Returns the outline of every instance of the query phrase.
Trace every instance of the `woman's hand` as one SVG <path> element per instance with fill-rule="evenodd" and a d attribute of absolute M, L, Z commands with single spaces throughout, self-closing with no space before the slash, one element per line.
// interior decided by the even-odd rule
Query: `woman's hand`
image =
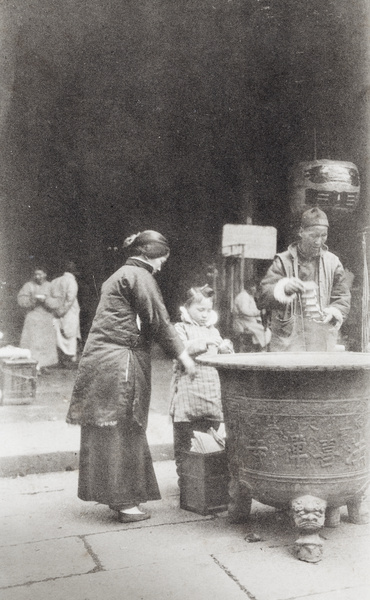
<path fill-rule="evenodd" d="M 188 353 L 185 349 L 180 356 L 179 355 L 178 359 L 182 364 L 185 370 L 186 374 L 190 376 L 191 380 L 195 378 L 196 367 L 195 363 Z"/>

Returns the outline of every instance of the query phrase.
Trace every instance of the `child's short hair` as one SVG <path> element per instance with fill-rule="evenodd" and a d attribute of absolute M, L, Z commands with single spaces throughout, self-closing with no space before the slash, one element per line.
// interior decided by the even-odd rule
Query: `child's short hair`
<path fill-rule="evenodd" d="M 214 290 L 207 284 L 201 287 L 194 287 L 190 288 L 187 292 L 187 298 L 184 305 L 186 307 L 192 306 L 191 305 L 196 302 L 201 302 L 203 298 L 213 298 L 214 294 Z"/>

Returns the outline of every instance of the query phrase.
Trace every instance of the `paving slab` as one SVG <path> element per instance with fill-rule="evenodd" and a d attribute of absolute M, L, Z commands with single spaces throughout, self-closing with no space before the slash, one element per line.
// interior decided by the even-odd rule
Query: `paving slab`
<path fill-rule="evenodd" d="M 70 537 L 12 546 L 0 547 L 0 563 L 2 567 L 0 574 L 0 588 L 28 584 L 32 582 L 70 576 L 74 574 L 86 573 L 94 569 L 96 565 L 87 550 L 83 540 L 76 537 Z"/>
<path fill-rule="evenodd" d="M 193 557 L 200 559 L 217 554 L 217 552 L 227 551 L 231 553 L 242 552 L 246 545 L 244 538 L 235 528 L 227 527 L 217 519 L 206 521 L 180 523 L 150 527 L 143 526 L 134 530 L 122 530 L 118 532 L 94 535 L 88 536 L 87 540 L 94 554 L 99 557 L 100 562 L 104 569 L 109 570 L 122 568 L 124 566 L 164 564 L 170 564 L 174 558 L 185 561 Z"/>
<path fill-rule="evenodd" d="M 117 521 L 115 512 L 105 506 L 91 502 L 83 502 L 77 498 L 77 486 L 78 472 L 55 473 L 0 479 L 0 495 L 1 545 L 21 544 L 36 541 L 76 535 L 83 536 L 95 533 L 100 533 L 155 526 L 163 524 L 207 520 L 212 518 L 179 509 L 179 493 L 175 465 L 173 461 L 162 461 L 154 464 L 162 496 L 162 501 L 150 502 L 145 505 L 152 514 L 152 519 L 140 523 L 122 524 Z"/>
<path fill-rule="evenodd" d="M 170 564 L 163 564 L 143 567 L 139 566 L 107 572 L 97 572 L 92 574 L 53 580 L 27 586 L 1 590 L 1 600 L 100 600 L 104 599 L 111 600 L 205 600 L 209 598 L 213 600 L 248 600 L 248 596 L 231 577 L 220 568 L 212 559 L 209 557 L 198 562 L 190 559 L 186 561 L 173 559 Z"/>
<path fill-rule="evenodd" d="M 355 588 L 349 589 L 337 590 L 329 592 L 322 594 L 318 594 L 300 597 L 299 600 L 369 600 L 370 596 L 370 591 L 368 586 L 356 586 Z"/>
<path fill-rule="evenodd" d="M 230 525 L 226 513 L 204 516 L 180 509 L 176 470 L 173 460 L 154 464 L 163 499 L 146 505 L 153 517 L 140 523 L 122 524 L 117 522 L 115 513 L 104 506 L 80 501 L 76 496 L 77 472 L 34 475 L 0 480 L 0 558 L 7 566 L 0 595 L 2 600 L 42 600 L 46 599 L 93 600 L 104 597 L 123 600 L 201 600 L 205 598 L 234 600 L 369 600 L 370 527 L 349 524 L 346 509 L 342 507 L 342 524 L 336 529 L 323 528 L 322 535 L 325 539 L 324 557 L 321 563 L 311 564 L 299 561 L 291 554 L 296 533 L 281 515 L 272 508 L 253 502 L 251 519 L 244 525 Z"/>
<path fill-rule="evenodd" d="M 214 553 L 214 557 L 227 571 L 231 572 L 241 585 L 247 589 L 256 598 L 266 600 L 287 600 L 309 596 L 316 598 L 316 594 L 331 593 L 362 586 L 369 591 L 367 600 L 370 598 L 370 569 L 369 536 L 351 538 L 349 534 L 343 540 L 343 531 L 341 539 L 336 539 L 334 543 L 326 542 L 323 560 L 314 564 L 297 560 L 293 555 L 291 546 L 269 547 L 265 545 L 256 544 L 253 552 L 242 551 L 238 553 Z"/>

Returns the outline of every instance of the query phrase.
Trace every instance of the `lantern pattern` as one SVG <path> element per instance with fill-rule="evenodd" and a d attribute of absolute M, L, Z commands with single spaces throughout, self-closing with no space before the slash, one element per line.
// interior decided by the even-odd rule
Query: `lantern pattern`
<path fill-rule="evenodd" d="M 326 212 L 333 214 L 350 213 L 355 209 L 359 201 L 360 187 L 360 177 L 356 165 L 350 162 L 324 159 L 300 162 L 292 170 L 290 206 L 292 212 L 296 214 L 315 206 L 319 206 Z"/>

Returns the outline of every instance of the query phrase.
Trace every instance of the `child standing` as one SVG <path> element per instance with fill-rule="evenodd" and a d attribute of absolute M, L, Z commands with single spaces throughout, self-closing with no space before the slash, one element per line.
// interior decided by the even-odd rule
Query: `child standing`
<path fill-rule="evenodd" d="M 171 391 L 170 414 L 173 420 L 174 440 L 174 453 L 177 470 L 179 476 L 183 451 L 189 451 L 191 447 L 191 441 L 194 431 L 206 432 L 210 427 L 217 429 L 223 420 L 220 384 L 217 370 L 213 367 L 197 364 L 195 378 L 191 379 L 184 371 L 179 363 L 175 361 L 174 372 L 171 383 Z M 218 317 L 213 309 L 213 290 L 206 284 L 205 286 L 192 288 L 187 293 L 187 299 L 184 306 L 180 308 L 181 316 L 181 322 L 174 325 L 188 352 L 192 357 L 207 352 L 214 354 L 219 353 L 232 353 L 233 349 L 230 340 L 223 340 L 218 330 L 214 325 Z"/>

